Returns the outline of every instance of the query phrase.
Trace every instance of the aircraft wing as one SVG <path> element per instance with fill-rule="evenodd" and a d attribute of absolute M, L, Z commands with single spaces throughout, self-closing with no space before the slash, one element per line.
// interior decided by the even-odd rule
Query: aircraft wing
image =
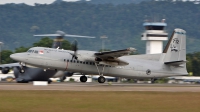
<path fill-rule="evenodd" d="M 128 48 L 126 49 L 113 51 L 109 51 L 103 52 L 95 53 L 95 56 L 103 60 L 103 61 L 99 63 L 110 65 L 115 65 L 113 66 L 120 65 L 128 65 L 128 62 L 123 61 L 117 58 L 119 57 L 127 55 L 131 53 L 132 52 L 136 51 L 136 49 L 134 48 Z"/>

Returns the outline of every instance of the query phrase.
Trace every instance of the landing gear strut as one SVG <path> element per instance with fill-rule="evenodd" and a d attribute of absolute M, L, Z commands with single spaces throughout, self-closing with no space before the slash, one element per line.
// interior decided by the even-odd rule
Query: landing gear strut
<path fill-rule="evenodd" d="M 104 76 L 103 75 L 104 70 L 105 66 L 105 64 L 102 69 L 102 74 L 101 74 L 97 65 L 97 63 L 95 63 L 97 69 L 100 77 L 98 79 L 99 84 L 100 83 L 104 83 L 106 80 Z"/>
<path fill-rule="evenodd" d="M 87 77 L 84 75 L 80 77 L 80 81 L 83 82 L 87 82 Z"/>
<path fill-rule="evenodd" d="M 21 62 L 19 64 L 21 65 L 19 69 L 19 71 L 20 73 L 24 73 L 25 72 L 24 68 L 25 64 Z"/>

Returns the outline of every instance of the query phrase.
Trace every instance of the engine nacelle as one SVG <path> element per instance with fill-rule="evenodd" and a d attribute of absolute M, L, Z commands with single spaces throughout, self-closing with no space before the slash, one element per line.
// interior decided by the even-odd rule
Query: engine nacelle
<path fill-rule="evenodd" d="M 96 62 L 100 62 L 104 60 L 100 59 L 102 58 L 94 57 L 82 56 L 78 58 L 79 60 L 84 61 Z"/>
<path fill-rule="evenodd" d="M 101 62 L 98 63 L 100 64 L 107 65 L 118 66 L 120 64 L 116 62 L 103 61 Z"/>
<path fill-rule="evenodd" d="M 9 67 L 6 67 L 2 68 L 1 72 L 4 74 L 7 74 L 10 70 L 10 68 Z"/>
<path fill-rule="evenodd" d="M 70 77 L 73 76 L 74 72 L 64 72 L 64 73 L 66 77 Z"/>

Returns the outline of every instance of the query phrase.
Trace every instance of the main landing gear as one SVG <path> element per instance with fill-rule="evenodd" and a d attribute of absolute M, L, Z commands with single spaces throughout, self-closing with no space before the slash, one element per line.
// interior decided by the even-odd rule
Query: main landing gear
<path fill-rule="evenodd" d="M 103 75 L 104 70 L 105 66 L 106 65 L 103 65 L 102 72 L 102 74 L 101 74 L 97 65 L 97 63 L 95 63 L 97 69 L 99 74 L 98 82 L 100 83 L 104 83 L 106 80 L 104 76 Z M 80 81 L 83 82 L 87 82 L 87 77 L 84 75 L 80 77 Z"/>
<path fill-rule="evenodd" d="M 100 83 L 104 83 L 106 80 L 104 76 L 103 75 L 104 70 L 105 66 L 106 65 L 103 65 L 102 72 L 102 74 L 101 74 L 97 65 L 97 63 L 95 63 L 97 69 L 100 77 L 98 79 L 99 84 Z"/>
<path fill-rule="evenodd" d="M 98 79 L 99 84 L 100 83 L 104 83 L 106 79 L 104 78 L 106 77 L 100 76 Z"/>
<path fill-rule="evenodd" d="M 152 84 L 155 83 L 156 80 L 159 80 L 155 78 L 152 78 L 151 81 Z"/>

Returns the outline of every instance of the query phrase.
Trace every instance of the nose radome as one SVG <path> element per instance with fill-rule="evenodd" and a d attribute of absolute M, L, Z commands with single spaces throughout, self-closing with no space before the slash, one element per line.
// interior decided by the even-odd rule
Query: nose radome
<path fill-rule="evenodd" d="M 13 54 L 11 54 L 10 57 L 11 59 L 15 59 L 15 55 Z"/>
<path fill-rule="evenodd" d="M 18 54 L 12 54 L 11 53 L 10 58 L 17 61 L 22 61 L 23 57 Z"/>

